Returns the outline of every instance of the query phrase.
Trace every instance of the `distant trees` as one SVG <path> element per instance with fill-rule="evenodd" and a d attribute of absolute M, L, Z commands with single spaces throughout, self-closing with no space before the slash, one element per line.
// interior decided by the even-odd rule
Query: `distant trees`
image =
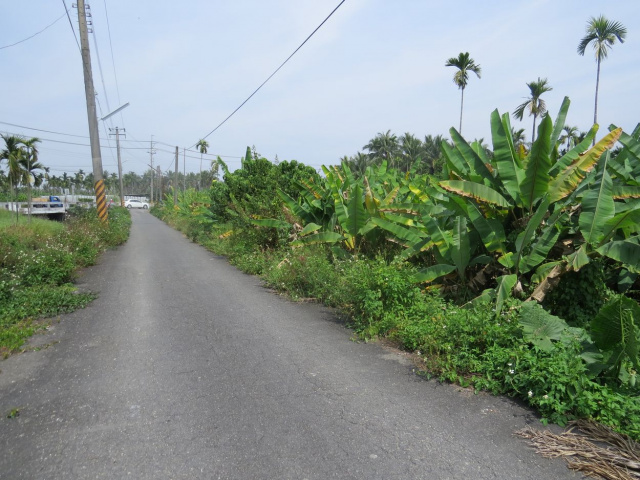
<path fill-rule="evenodd" d="M 380 165 L 385 160 L 390 168 L 396 168 L 406 173 L 416 167 L 416 173 L 440 174 L 442 170 L 442 143 L 445 138 L 441 135 L 426 135 L 423 141 L 414 135 L 408 132 L 399 137 L 389 131 L 379 134 L 362 147 L 367 153 L 359 152 L 351 156 L 343 156 L 339 161 L 347 163 L 351 171 L 358 177 L 364 175 L 367 167 L 371 165 Z"/>

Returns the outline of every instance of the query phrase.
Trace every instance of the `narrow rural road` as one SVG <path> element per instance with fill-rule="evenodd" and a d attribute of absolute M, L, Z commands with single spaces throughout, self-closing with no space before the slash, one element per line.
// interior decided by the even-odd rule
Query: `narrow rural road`
<path fill-rule="evenodd" d="M 418 377 L 404 356 L 378 345 L 353 342 L 351 333 L 325 307 L 293 303 L 266 290 L 257 278 L 240 273 L 223 259 L 190 242 L 145 211 L 134 211 L 131 238 L 125 246 L 104 254 L 99 265 L 87 270 L 79 279 L 81 286 L 98 292 L 100 297 L 85 309 L 63 317 L 35 341 L 48 347 L 0 361 L 0 479 L 329 479 L 545 479 L 580 478 L 566 469 L 563 461 L 540 458 L 512 432 L 528 424 L 539 423 L 530 412 L 505 399 L 473 393 Z M 18 418 L 6 418 L 12 408 L 20 409 Z"/>

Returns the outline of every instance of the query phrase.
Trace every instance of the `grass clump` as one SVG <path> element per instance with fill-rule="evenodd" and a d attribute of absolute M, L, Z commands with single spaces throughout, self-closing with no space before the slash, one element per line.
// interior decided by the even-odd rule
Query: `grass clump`
<path fill-rule="evenodd" d="M 0 211 L 0 294 L 0 354 L 6 356 L 20 349 L 25 339 L 47 324 L 37 320 L 57 315 L 85 307 L 95 296 L 90 293 L 81 293 L 71 284 L 79 268 L 94 264 L 99 254 L 107 248 L 122 244 L 128 237 L 131 220 L 127 209 L 115 208 L 110 210 L 109 220 L 107 224 L 102 223 L 94 210 L 82 210 L 64 222 L 34 219 L 29 223 L 23 216 L 16 225 L 15 219 L 10 212 Z"/>

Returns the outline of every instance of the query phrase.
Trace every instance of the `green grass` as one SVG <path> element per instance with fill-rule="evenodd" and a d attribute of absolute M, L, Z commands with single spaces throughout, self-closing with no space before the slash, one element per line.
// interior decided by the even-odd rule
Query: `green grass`
<path fill-rule="evenodd" d="M 108 225 L 103 224 L 97 216 L 95 210 L 87 210 L 62 222 L 33 218 L 30 224 L 24 216 L 16 225 L 11 212 L 0 211 L 0 294 L 0 355 L 6 356 L 21 349 L 26 339 L 48 324 L 44 319 L 85 307 L 95 296 L 91 293 L 79 293 L 72 283 L 78 269 L 95 263 L 99 254 L 106 249 L 124 243 L 128 237 L 131 221 L 129 212 L 122 208 L 113 208 L 110 212 Z"/>

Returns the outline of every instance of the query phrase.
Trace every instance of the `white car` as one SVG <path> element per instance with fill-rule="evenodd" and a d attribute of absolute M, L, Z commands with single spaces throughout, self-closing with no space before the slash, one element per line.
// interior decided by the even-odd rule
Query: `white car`
<path fill-rule="evenodd" d="M 129 209 L 134 208 L 140 208 L 147 209 L 149 208 L 149 204 L 145 202 L 135 199 L 125 200 L 125 207 Z"/>

